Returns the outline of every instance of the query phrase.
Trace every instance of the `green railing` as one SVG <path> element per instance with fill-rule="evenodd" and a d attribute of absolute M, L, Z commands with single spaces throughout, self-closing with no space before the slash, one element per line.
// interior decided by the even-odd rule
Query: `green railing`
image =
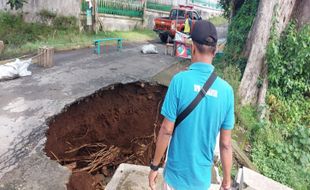
<path fill-rule="evenodd" d="M 172 5 L 157 3 L 158 2 L 147 1 L 147 8 L 150 9 L 163 11 L 167 12 L 171 12 L 170 11 L 172 7 Z"/>
<path fill-rule="evenodd" d="M 139 0 L 125 0 L 121 1 L 105 0 L 97 0 L 97 9 L 98 13 L 103 13 L 108 14 L 125 16 L 134 17 L 138 17 L 142 18 L 143 16 L 143 3 Z M 83 0 L 82 3 L 82 11 L 86 11 L 86 10 L 88 7 L 87 3 Z"/>
<path fill-rule="evenodd" d="M 206 7 L 211 8 L 217 10 L 223 10 L 222 6 L 218 3 L 211 2 L 207 0 L 192 0 L 192 3 L 196 3 Z"/>

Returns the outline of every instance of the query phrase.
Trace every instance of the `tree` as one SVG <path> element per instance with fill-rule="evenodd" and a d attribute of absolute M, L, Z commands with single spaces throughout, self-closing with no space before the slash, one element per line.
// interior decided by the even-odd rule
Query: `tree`
<path fill-rule="evenodd" d="M 28 2 L 25 0 L 8 0 L 7 4 L 10 6 L 11 10 L 16 9 L 14 10 L 22 9 L 24 4 Z"/>
<path fill-rule="evenodd" d="M 265 56 L 269 38 L 272 27 L 275 27 L 275 33 L 279 36 L 283 31 L 291 19 L 294 7 L 301 7 L 296 5 L 303 1 L 291 0 L 276 0 L 272 1 L 266 0 L 261 0 L 259 4 L 258 12 L 253 26 L 249 34 L 245 51 L 244 55 L 245 54 L 248 59 L 245 71 L 242 78 L 241 83 L 239 87 L 239 93 L 242 105 L 246 104 L 259 105 L 264 104 L 268 85 L 268 68 L 266 62 Z"/>

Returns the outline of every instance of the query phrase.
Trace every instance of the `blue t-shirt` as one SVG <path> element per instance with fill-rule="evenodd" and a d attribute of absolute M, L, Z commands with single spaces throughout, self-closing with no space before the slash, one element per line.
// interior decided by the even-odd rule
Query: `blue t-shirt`
<path fill-rule="evenodd" d="M 172 137 L 168 154 L 168 158 L 165 169 L 164 174 L 165 181 L 172 187 L 177 190 L 207 190 L 211 183 L 211 169 L 213 162 L 214 149 L 216 142 L 216 138 L 221 128 L 228 130 L 233 129 L 234 123 L 234 96 L 232 87 L 225 81 L 218 76 L 206 95 L 193 111 L 176 127 Z M 181 72 L 174 76 L 169 86 L 162 109 L 161 114 L 171 122 L 175 122 L 177 117 L 192 101 L 197 95 L 215 68 L 211 64 L 201 63 L 195 63 L 190 66 L 189 70 Z"/>

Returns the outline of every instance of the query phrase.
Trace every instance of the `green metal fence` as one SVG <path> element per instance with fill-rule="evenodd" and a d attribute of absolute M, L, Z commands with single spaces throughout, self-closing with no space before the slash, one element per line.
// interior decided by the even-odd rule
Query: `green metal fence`
<path fill-rule="evenodd" d="M 207 0 L 192 0 L 192 3 L 196 3 L 206 7 L 211 8 L 217 10 L 223 10 L 223 9 L 219 3 L 212 2 Z"/>
<path fill-rule="evenodd" d="M 147 8 L 150 9 L 163 11 L 170 12 L 171 8 L 172 8 L 172 4 L 165 4 L 154 1 L 150 1 L 148 0 L 147 3 Z"/>
<path fill-rule="evenodd" d="M 97 9 L 98 13 L 102 13 L 116 15 L 127 16 L 134 17 L 138 17 L 142 18 L 143 16 L 143 7 L 144 7 L 143 3 L 139 0 L 124 0 L 120 1 L 112 0 L 97 0 Z M 83 0 L 82 3 L 82 11 L 86 11 L 86 10 L 88 7 L 87 3 Z"/>

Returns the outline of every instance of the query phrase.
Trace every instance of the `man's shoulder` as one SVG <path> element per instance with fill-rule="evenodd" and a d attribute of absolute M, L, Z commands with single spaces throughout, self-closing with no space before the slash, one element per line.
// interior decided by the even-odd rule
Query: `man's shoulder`
<path fill-rule="evenodd" d="M 193 73 L 190 72 L 190 70 L 184 70 L 186 71 L 182 71 L 173 76 L 172 81 L 174 82 L 172 83 L 179 84 L 185 82 L 185 83 L 189 81 L 192 77 L 193 79 Z M 233 89 L 231 85 L 225 80 L 218 76 L 216 81 L 217 85 L 220 89 L 229 91 L 233 92 Z"/>
<path fill-rule="evenodd" d="M 220 77 L 217 77 L 217 82 L 218 86 L 222 89 L 224 89 L 228 91 L 233 91 L 233 89 L 231 85 L 225 80 Z"/>
<path fill-rule="evenodd" d="M 185 79 L 189 76 L 189 72 L 186 70 L 184 71 L 182 71 L 178 73 L 173 76 L 172 81 L 177 82 L 181 82 L 183 80 L 187 80 Z"/>

